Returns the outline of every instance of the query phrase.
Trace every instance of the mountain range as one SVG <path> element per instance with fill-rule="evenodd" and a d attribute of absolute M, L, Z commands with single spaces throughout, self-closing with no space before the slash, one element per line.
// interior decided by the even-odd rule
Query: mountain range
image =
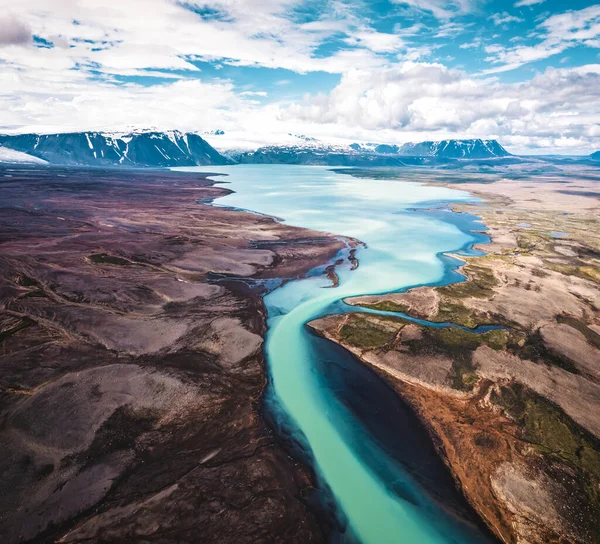
<path fill-rule="evenodd" d="M 342 166 L 403 166 L 452 161 L 458 159 L 492 159 L 506 157 L 510 155 L 496 140 L 460 140 L 428 141 L 401 145 L 376 143 L 341 145 L 328 144 L 304 135 L 293 135 L 293 144 L 263 146 L 253 150 L 224 150 L 219 152 L 198 134 L 175 131 L 136 131 L 128 133 L 80 132 L 56 134 L 43 134 L 0 135 L 0 162 L 34 162 L 42 160 L 51 164 L 97 166 L 165 167 L 236 164 L 292 164 Z"/>
<path fill-rule="evenodd" d="M 225 157 L 217 151 L 201 137 L 194 133 L 184 133 L 177 131 L 142 131 L 123 134 L 115 133 L 86 132 L 55 134 L 44 134 L 0 135 L 0 146 L 44 160 L 52 164 L 72 165 L 154 167 L 164 167 L 231 164 L 231 160 Z"/>
<path fill-rule="evenodd" d="M 468 140 L 447 140 L 436 142 L 431 141 L 405 144 L 401 146 L 386 144 L 371 144 L 328 145 L 311 138 L 298 138 L 302 141 L 296 145 L 287 145 L 265 146 L 252 151 L 229 151 L 228 156 L 238 163 L 312 164 L 334 166 L 404 166 L 408 164 L 421 164 L 425 162 L 422 158 L 451 159 L 484 159 L 505 157 L 510 155 L 497 141 L 476 139 Z"/>

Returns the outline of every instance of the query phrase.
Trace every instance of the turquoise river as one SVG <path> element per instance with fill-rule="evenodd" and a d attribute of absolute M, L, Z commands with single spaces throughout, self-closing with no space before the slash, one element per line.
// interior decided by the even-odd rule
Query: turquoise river
<path fill-rule="evenodd" d="M 292 441 L 313 467 L 337 521 L 337 541 L 370 544 L 480 543 L 492 540 L 478 524 L 458 514 L 444 502 L 443 495 L 431 491 L 436 485 L 436 476 L 427 484 L 427 466 L 418 467 L 420 458 L 404 464 L 394 453 L 394 448 L 409 451 L 413 448 L 424 463 L 429 457 L 417 451 L 416 441 L 423 442 L 422 433 L 400 427 L 374 431 L 357 413 L 354 397 L 360 396 L 360 385 L 349 395 L 338 379 L 326 376 L 327 361 L 347 359 L 340 348 L 312 334 L 306 323 L 323 315 L 344 311 L 343 299 L 350 296 L 398 291 L 417 285 L 446 283 L 460 279 L 456 271 L 457 261 L 443 256 L 443 252 L 468 253 L 473 243 L 486 241 L 486 236 L 472 231 L 483 227 L 474 217 L 450 212 L 441 205 L 474 199 L 467 193 L 410 181 L 410 172 L 405 180 L 360 179 L 319 167 L 267 165 L 241 165 L 237 166 L 184 169 L 228 174 L 227 178 L 216 178 L 235 192 L 214 203 L 274 216 L 290 224 L 359 239 L 367 245 L 356 252 L 360 265 L 355 271 L 344 265 L 337 270 L 340 280 L 339 288 L 323 288 L 331 284 L 323 274 L 313 273 L 307 278 L 289 282 L 267 294 L 264 300 L 269 315 L 265 351 L 269 372 L 269 389 L 266 396 L 266 407 L 281 435 Z M 432 470 L 443 474 L 445 487 L 451 481 L 444 468 L 432 465 Z M 378 402 L 367 399 L 362 405 L 371 405 Z M 394 435 L 389 445 L 383 436 Z M 381 413 L 394 409 L 382 405 Z"/>

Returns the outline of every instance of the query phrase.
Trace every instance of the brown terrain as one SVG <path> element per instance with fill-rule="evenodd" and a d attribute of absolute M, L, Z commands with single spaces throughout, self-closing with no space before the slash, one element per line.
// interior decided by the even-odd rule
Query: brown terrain
<path fill-rule="evenodd" d="M 312 493 L 311 476 L 282 450 L 260 416 L 260 397 L 266 382 L 261 345 L 266 322 L 261 295 L 274 278 L 296 278 L 315 266 L 326 264 L 350 242 L 277 223 L 272 218 L 209 206 L 207 202 L 228 192 L 201 175 L 160 172 L 13 167 L 0 169 L 0 541 L 7 544 L 26 541 L 75 543 L 80 542 L 320 542 L 327 536 L 305 503 Z"/>
<path fill-rule="evenodd" d="M 345 301 L 351 305 L 464 326 L 440 328 L 420 325 L 400 316 L 357 313 L 328 316 L 310 323 L 317 332 L 348 349 L 386 380 L 407 400 L 428 428 L 457 485 L 492 530 L 504 543 L 600 543 L 600 202 L 597 177 L 585 172 L 569 172 L 565 175 L 534 176 L 519 180 L 484 178 L 486 184 L 474 182 L 458 185 L 485 199 L 483 205 L 459 205 L 454 210 L 478 214 L 489 229 L 492 243 L 481 247 L 488 255 L 468 258 L 462 270 L 468 281 L 444 287 L 424 287 L 397 294 L 358 297 Z M 481 325 L 497 325 L 503 328 L 478 332 L 472 330 Z M 442 173 L 434 182 L 445 184 Z"/>

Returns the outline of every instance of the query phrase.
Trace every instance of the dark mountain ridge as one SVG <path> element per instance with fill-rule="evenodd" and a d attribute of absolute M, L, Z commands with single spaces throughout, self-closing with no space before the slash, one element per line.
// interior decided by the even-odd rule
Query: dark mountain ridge
<path fill-rule="evenodd" d="M 155 131 L 145 131 L 126 134 L 116 134 L 96 132 L 81 132 L 57 134 L 42 134 L 0 135 L 0 145 L 47 161 L 52 164 L 68 165 L 130 166 L 139 167 L 163 167 L 229 164 L 231 161 L 222 155 L 197 134 L 174 131 L 161 132 Z"/>
<path fill-rule="evenodd" d="M 498 159 L 512 156 L 495 140 L 459 140 L 427 141 L 402 145 L 373 143 L 344 145 L 328 144 L 312 138 L 297 135 L 298 143 L 266 146 L 253 150 L 236 150 L 220 153 L 198 134 L 175 131 L 160 132 L 151 130 L 126 133 L 78 132 L 57 134 L 0 135 L 0 146 L 58 165 L 161 167 L 218 165 L 239 163 L 246 164 L 292 164 L 365 167 L 371 166 L 386 167 L 433 164 L 452 162 L 458 159 Z"/>
<path fill-rule="evenodd" d="M 227 153 L 235 162 L 253 164 L 306 164 L 336 166 L 400 166 L 420 164 L 429 164 L 431 160 L 474 159 L 493 159 L 511 156 L 496 140 L 475 140 L 446 140 L 437 142 L 429 141 L 417 143 L 410 143 L 400 146 L 393 144 L 372 144 L 330 145 L 314 140 L 302 142 L 296 145 L 279 145 L 265 146 L 252 151 L 234 151 Z"/>

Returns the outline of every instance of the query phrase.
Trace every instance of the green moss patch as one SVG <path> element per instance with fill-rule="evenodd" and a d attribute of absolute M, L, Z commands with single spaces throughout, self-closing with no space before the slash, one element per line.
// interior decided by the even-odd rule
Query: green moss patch
<path fill-rule="evenodd" d="M 588 342 L 600 350 L 600 334 L 591 329 L 582 321 L 572 316 L 566 315 L 565 314 L 557 316 L 557 322 L 565 324 L 577 330 L 583 334 Z"/>
<path fill-rule="evenodd" d="M 574 470 L 583 492 L 596 511 L 600 503 L 600 440 L 574 422 L 560 407 L 518 383 L 499 387 L 492 393 L 491 400 L 504 409 L 509 416 L 516 421 L 521 429 L 523 439 L 528 442 L 541 454 L 550 460 L 562 463 Z M 594 523 L 600 528 L 600 519 L 596 519 Z"/>
<path fill-rule="evenodd" d="M 520 232 L 517 236 L 517 245 L 520 250 L 526 252 L 530 252 L 535 249 L 539 249 L 540 247 L 544 247 L 547 241 L 544 237 L 534 233 L 535 232 Z"/>
<path fill-rule="evenodd" d="M 573 258 L 573 262 L 570 264 L 553 262 L 545 259 L 545 266 L 549 269 L 564 275 L 575 276 L 589 281 L 600 282 L 600 267 L 590 264 L 580 264 L 583 262 Z"/>
<path fill-rule="evenodd" d="M 361 304 L 361 306 L 367 308 L 382 311 L 396 312 L 407 313 L 410 311 L 410 307 L 407 305 L 391 301 L 383 301 L 373 304 Z"/>
<path fill-rule="evenodd" d="M 600 267 L 591 265 L 578 266 L 578 272 L 580 276 L 586 279 L 596 282 L 600 282 Z"/>
<path fill-rule="evenodd" d="M 468 276 L 468 280 L 463 282 L 446 286 L 437 290 L 442 294 L 451 297 L 468 298 L 472 297 L 479 298 L 488 298 L 494 295 L 493 288 L 498 285 L 498 281 L 495 276 L 491 268 L 480 264 L 468 263 L 463 269 L 464 273 Z"/>
<path fill-rule="evenodd" d="M 452 387 L 462 391 L 471 391 L 479 379 L 474 366 L 472 362 L 472 358 L 470 354 L 463 353 L 454 357 L 452 367 L 452 372 L 449 377 Z"/>
<path fill-rule="evenodd" d="M 513 352 L 523 359 L 529 359 L 535 362 L 556 366 L 574 374 L 579 374 L 580 372 L 576 365 L 572 361 L 566 357 L 549 349 L 543 341 L 540 331 L 538 330 L 526 336 L 523 346 L 512 344 L 509 347 Z"/>
<path fill-rule="evenodd" d="M 340 339 L 346 343 L 361 348 L 379 348 L 384 346 L 394 340 L 397 334 L 404 326 L 403 322 L 394 318 L 389 318 L 382 316 L 369 316 L 362 314 L 352 314 L 340 330 Z"/>
<path fill-rule="evenodd" d="M 433 339 L 438 345 L 450 353 L 460 351 L 474 351 L 481 345 L 487 345 L 496 350 L 502 349 L 506 346 L 509 339 L 509 332 L 501 329 L 488 331 L 483 333 L 477 333 L 454 327 L 449 327 L 441 329 L 429 329 L 427 335 Z"/>
<path fill-rule="evenodd" d="M 433 321 L 443 323 L 452 323 L 470 328 L 474 328 L 478 326 L 480 322 L 474 312 L 458 301 L 443 297 L 439 304 L 437 315 L 431 320 Z"/>
<path fill-rule="evenodd" d="M 480 345 L 486 345 L 497 350 L 504 349 L 509 341 L 510 337 L 510 332 L 506 330 L 492 330 L 481 334 L 455 327 L 450 327 L 438 329 L 422 327 L 424 337 L 420 340 L 412 341 L 405 344 L 416 355 L 440 355 L 452 359 L 452 371 L 449 377 L 452 387 L 462 391 L 470 391 L 478 381 L 479 377 L 472 362 L 472 354 Z"/>

